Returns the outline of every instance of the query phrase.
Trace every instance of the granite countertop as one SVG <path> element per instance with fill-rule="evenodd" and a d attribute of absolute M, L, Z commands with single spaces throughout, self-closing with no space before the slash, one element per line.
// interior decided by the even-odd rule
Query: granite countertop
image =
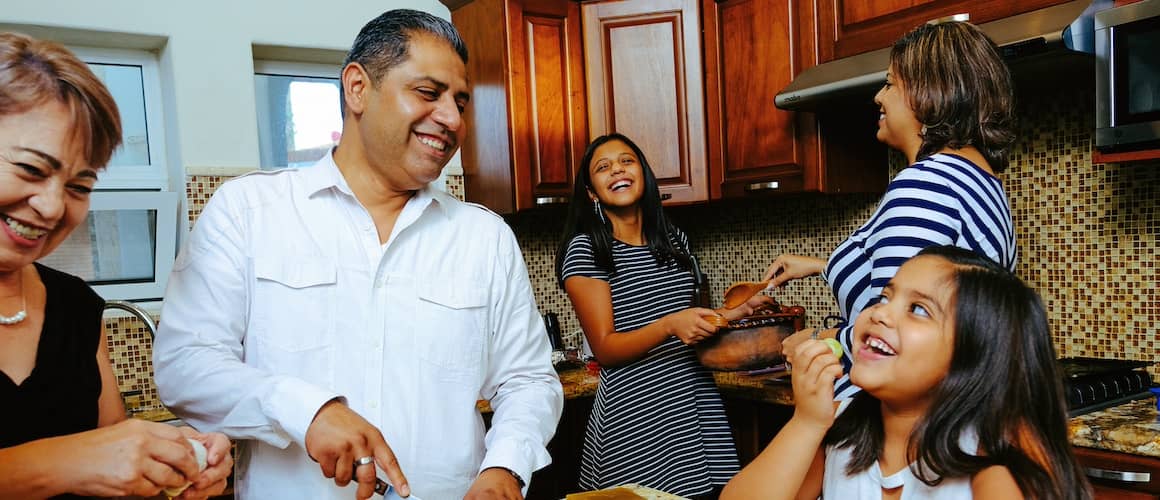
<path fill-rule="evenodd" d="M 713 372 L 718 386 L 724 395 L 792 406 L 792 391 L 789 384 L 775 382 L 781 374 L 746 375 L 740 372 Z M 560 370 L 558 374 L 562 383 L 565 399 L 595 396 L 599 381 L 599 374 L 591 373 L 584 367 Z M 481 412 L 490 412 L 491 409 L 487 401 L 480 400 L 476 405 Z"/>
<path fill-rule="evenodd" d="M 1160 457 L 1160 423 L 1155 398 L 1150 397 L 1070 419 L 1068 427 L 1069 440 L 1072 445 L 1145 456 Z M 782 374 L 745 375 L 739 372 L 714 372 L 715 379 L 723 395 L 784 405 L 793 405 L 792 390 L 789 384 L 777 380 Z M 594 396 L 598 385 L 599 376 L 582 367 L 561 370 L 559 374 L 566 399 Z M 156 421 L 176 420 L 174 416 L 165 409 L 133 412 L 132 417 Z M 491 412 L 488 402 L 480 400 L 477 405 L 481 412 Z"/>
<path fill-rule="evenodd" d="M 1071 419 L 1068 426 L 1069 441 L 1076 446 L 1154 457 L 1160 457 L 1160 417 L 1157 410 L 1155 398 L 1149 397 L 1099 411 L 1076 417 Z"/>

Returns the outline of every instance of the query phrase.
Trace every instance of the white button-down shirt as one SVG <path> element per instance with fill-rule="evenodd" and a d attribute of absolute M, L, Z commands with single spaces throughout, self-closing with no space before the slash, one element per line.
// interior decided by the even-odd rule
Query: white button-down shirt
<path fill-rule="evenodd" d="M 399 461 L 415 495 L 426 500 L 461 499 L 482 469 L 502 465 L 528 480 L 533 472 L 551 462 L 546 447 L 562 414 L 562 387 L 551 365 L 549 342 L 532 294 L 524 262 L 512 232 L 499 216 L 430 188 L 419 191 L 404 207 L 386 244 L 381 244 L 374 224 L 329 156 L 310 168 L 254 173 L 223 184 L 206 206 L 179 257 L 170 278 L 154 351 L 156 381 L 163 402 L 177 415 L 201 431 L 221 431 L 240 442 L 235 491 L 239 499 L 350 499 L 356 487 L 338 488 L 305 453 L 305 433 L 318 409 L 331 398 L 344 397 L 349 407 L 380 428 Z M 495 412 L 487 435 L 475 401 L 488 398 Z"/>

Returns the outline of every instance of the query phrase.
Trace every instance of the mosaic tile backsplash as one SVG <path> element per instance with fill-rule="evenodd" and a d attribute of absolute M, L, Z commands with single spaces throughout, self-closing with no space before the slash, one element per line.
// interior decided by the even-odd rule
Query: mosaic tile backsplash
<path fill-rule="evenodd" d="M 1010 168 L 1001 175 L 1014 211 L 1020 256 L 1017 272 L 1043 296 L 1053 328 L 1053 339 L 1059 355 L 1158 361 L 1157 323 L 1160 318 L 1157 257 L 1160 250 L 1160 162 L 1092 164 L 1092 132 L 1094 128 L 1094 97 L 1090 89 L 1064 89 L 1020 95 L 1019 114 L 1021 125 Z M 873 212 L 879 197 L 872 195 L 793 195 L 668 209 L 671 219 L 688 233 L 717 301 L 730 282 L 759 279 L 770 262 L 782 252 L 824 257 Z M 556 285 L 553 262 L 565 211 L 558 207 L 507 217 L 521 244 L 541 312 L 557 312 L 567 346 L 580 346 L 579 327 L 565 293 Z M 130 319 L 120 319 L 107 326 L 123 388 L 141 388 L 144 406 L 156 405 L 146 346 L 137 346 L 141 331 Z M 808 326 L 818 326 L 824 316 L 838 312 L 831 294 L 820 277 L 796 281 L 774 294 L 779 303 L 805 306 Z M 220 177 L 192 176 L 187 180 L 191 219 L 195 219 L 210 194 L 224 179 Z M 449 177 L 448 191 L 462 198 L 462 177 Z M 903 167 L 900 155 L 892 155 L 893 170 Z M 1160 380 L 1160 366 L 1149 367 L 1154 379 Z"/>

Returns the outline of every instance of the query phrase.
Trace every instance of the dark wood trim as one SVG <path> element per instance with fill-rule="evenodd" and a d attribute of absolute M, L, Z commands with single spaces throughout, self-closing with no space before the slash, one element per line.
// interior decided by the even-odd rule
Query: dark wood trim
<path fill-rule="evenodd" d="M 1135 151 L 1115 152 L 1103 152 L 1097 149 L 1092 149 L 1092 163 L 1117 163 L 1132 162 L 1136 161 L 1160 159 L 1160 149 L 1152 149 Z"/>

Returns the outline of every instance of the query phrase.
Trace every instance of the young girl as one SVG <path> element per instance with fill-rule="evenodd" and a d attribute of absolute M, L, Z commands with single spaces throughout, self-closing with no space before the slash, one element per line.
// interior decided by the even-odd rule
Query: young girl
<path fill-rule="evenodd" d="M 951 246 L 929 247 L 902 265 L 875 303 L 861 313 L 854 324 L 854 362 L 850 377 L 864 390 L 835 409 L 832 382 L 843 373 L 838 359 L 823 342 L 804 341 L 792 354 L 795 414 L 762 454 L 727 485 L 721 498 L 803 498 L 910 499 L 1014 498 L 1087 499 L 1092 495 L 1072 454 L 1066 435 L 1066 410 L 1044 309 L 1036 293 L 1002 267 L 969 251 Z"/>
<path fill-rule="evenodd" d="M 739 464 L 723 405 L 712 375 L 700 365 L 691 346 L 716 332 L 716 328 L 702 317 L 718 314 L 732 320 L 751 313 L 753 308 L 770 300 L 761 296 L 734 310 L 722 311 L 692 307 L 694 283 L 688 240 L 682 232 L 668 223 L 662 209 L 657 181 L 640 149 L 625 136 L 613 134 L 596 138 L 584 153 L 556 262 L 557 276 L 572 302 L 587 340 L 602 368 L 594 407 L 588 424 L 581 460 L 580 487 L 593 490 L 631 482 L 687 497 L 710 495 L 738 471 Z"/>

